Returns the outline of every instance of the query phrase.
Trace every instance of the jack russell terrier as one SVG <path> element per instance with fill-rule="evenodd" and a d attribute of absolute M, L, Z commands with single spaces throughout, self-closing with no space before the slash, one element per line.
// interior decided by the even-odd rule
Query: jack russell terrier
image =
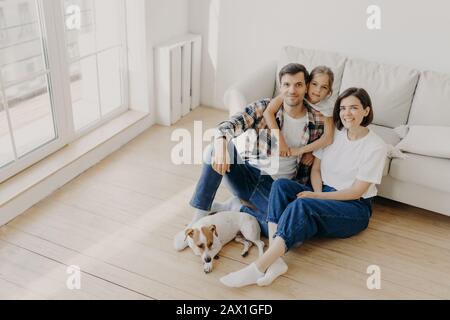
<path fill-rule="evenodd" d="M 201 256 L 203 265 L 203 269 L 205 273 L 210 273 L 213 268 L 213 260 L 218 258 L 218 254 L 223 246 L 234 239 L 236 241 L 243 244 L 244 248 L 241 254 L 244 257 L 248 255 L 248 252 L 253 243 L 258 247 L 260 257 L 262 255 L 265 244 L 260 239 L 260 227 L 256 218 L 246 213 L 226 211 L 204 217 L 198 221 L 185 231 L 186 238 L 190 247 L 196 255 Z"/>

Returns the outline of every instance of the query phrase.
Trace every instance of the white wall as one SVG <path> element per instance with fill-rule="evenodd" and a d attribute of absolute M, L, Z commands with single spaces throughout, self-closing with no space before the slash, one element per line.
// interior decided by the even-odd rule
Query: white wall
<path fill-rule="evenodd" d="M 145 0 L 147 4 L 147 43 L 151 51 L 152 61 L 154 61 L 153 48 L 162 43 L 185 34 L 189 32 L 188 18 L 189 16 L 189 2 L 185 0 Z M 152 90 L 155 90 L 154 85 L 154 71 L 152 63 L 150 70 L 152 85 Z M 150 110 L 153 116 L 155 113 L 155 94 L 152 94 L 152 102 L 153 108 Z"/>
<path fill-rule="evenodd" d="M 216 107 L 223 108 L 223 94 L 230 85 L 269 60 L 277 59 L 282 46 L 289 45 L 340 52 L 355 57 L 382 62 L 410 66 L 420 69 L 427 69 L 450 73 L 450 2 L 446 0 L 411 1 L 403 0 L 323 0 L 319 1 L 305 0 L 190 0 L 189 17 L 189 28 L 191 32 L 202 34 L 204 39 L 202 75 L 202 104 Z M 380 6 L 382 22 L 381 30 L 368 30 L 366 26 L 367 15 L 366 8 L 373 4 Z"/>
<path fill-rule="evenodd" d="M 220 13 L 221 1 L 219 0 L 190 0 L 189 15 L 189 28 L 192 33 L 202 35 L 202 47 L 201 96 L 201 105 L 208 106 L 217 106 L 215 103 L 216 95 L 217 71 L 217 67 L 219 52 L 219 32 L 220 28 L 219 23 L 221 19 Z"/>
<path fill-rule="evenodd" d="M 188 33 L 189 29 L 189 1 L 183 0 L 146 0 L 147 4 L 148 34 L 150 43 L 154 46 L 178 36 Z"/>
<path fill-rule="evenodd" d="M 146 111 L 150 111 L 150 114 L 154 121 L 155 110 L 154 77 L 153 63 L 154 59 L 153 48 L 161 43 L 185 34 L 189 32 L 189 2 L 185 0 L 127 0 L 128 13 L 127 17 L 128 21 L 129 70 L 130 68 L 130 102 L 132 109 Z"/>

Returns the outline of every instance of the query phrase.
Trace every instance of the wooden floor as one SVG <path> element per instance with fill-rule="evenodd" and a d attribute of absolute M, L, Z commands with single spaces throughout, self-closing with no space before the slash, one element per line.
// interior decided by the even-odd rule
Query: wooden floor
<path fill-rule="evenodd" d="M 7 225 L 0 229 L 0 299 L 430 299 L 450 299 L 450 217 L 444 216 L 383 199 L 377 199 L 373 218 L 368 229 L 359 235 L 347 240 L 313 240 L 289 253 L 286 258 L 290 270 L 270 287 L 264 288 L 252 286 L 241 289 L 226 288 L 219 282 L 219 278 L 252 262 L 256 257 L 256 249 L 252 248 L 250 257 L 240 258 L 240 244 L 229 244 L 222 252 L 213 272 L 205 276 L 199 259 L 189 249 L 179 253 L 172 249 L 172 238 L 189 220 L 193 210 L 187 205 L 200 172 L 200 166 L 189 165 L 177 166 L 170 162 L 171 149 L 178 143 L 169 141 L 174 128 L 155 126 L 121 149 Z M 193 132 L 193 120 L 202 120 L 204 129 L 213 127 L 227 116 L 225 112 L 199 107 L 176 126 Z M 69 290 L 65 284 L 68 278 L 67 267 L 75 264 L 81 268 L 81 290 Z M 381 267 L 381 290 L 367 289 L 367 269 L 371 264 Z M 225 200 L 228 196 L 227 190 L 221 189 L 218 193 L 218 200 Z"/>

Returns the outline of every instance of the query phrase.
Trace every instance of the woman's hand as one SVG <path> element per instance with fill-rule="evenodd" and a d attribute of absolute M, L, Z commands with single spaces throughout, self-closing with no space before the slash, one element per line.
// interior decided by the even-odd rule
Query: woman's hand
<path fill-rule="evenodd" d="M 303 199 L 307 198 L 314 199 L 318 199 L 319 197 L 319 193 L 308 191 L 304 191 L 297 194 L 297 198 L 301 198 Z"/>

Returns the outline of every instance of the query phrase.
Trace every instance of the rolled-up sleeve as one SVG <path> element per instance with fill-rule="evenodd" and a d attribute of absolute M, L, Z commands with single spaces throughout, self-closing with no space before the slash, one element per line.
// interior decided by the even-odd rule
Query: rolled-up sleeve
<path fill-rule="evenodd" d="M 258 125 L 263 118 L 264 111 L 271 100 L 265 99 L 254 102 L 246 107 L 244 112 L 240 112 L 234 115 L 228 120 L 220 123 L 216 131 L 215 136 L 216 139 L 225 138 L 228 142 L 232 139 L 240 135 L 249 129 L 257 129 Z"/>

